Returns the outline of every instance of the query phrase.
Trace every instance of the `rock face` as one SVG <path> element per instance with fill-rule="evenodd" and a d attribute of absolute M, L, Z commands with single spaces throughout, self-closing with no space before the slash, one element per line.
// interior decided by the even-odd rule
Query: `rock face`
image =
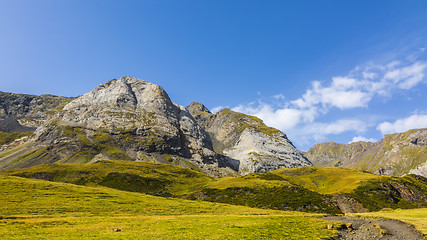
<path fill-rule="evenodd" d="M 166 92 L 159 86 L 145 81 L 130 77 L 118 78 L 100 85 L 93 90 L 75 99 L 66 105 L 60 113 L 50 121 L 46 127 L 40 128 L 36 131 L 37 141 L 45 145 L 54 146 L 51 154 L 56 160 L 66 162 L 85 162 L 98 159 L 117 159 L 171 163 L 203 171 L 214 176 L 230 175 L 234 172 L 227 164 L 226 160 L 214 152 L 209 136 L 194 120 L 185 108 L 172 102 Z"/>
<path fill-rule="evenodd" d="M 50 95 L 34 96 L 36 95 L 17 94 L 0 92 L 0 131 L 5 132 L 22 132 L 31 131 L 42 125 L 45 121 L 67 103 L 73 99 L 71 98 L 61 97 Z"/>
<path fill-rule="evenodd" d="M 168 163 L 187 167 L 208 173 L 213 176 L 227 176 L 268 171 L 276 168 L 307 166 L 312 165 L 292 144 L 282 132 L 264 125 L 260 119 L 225 109 L 214 115 L 201 104 L 192 104 L 187 109 L 173 102 L 160 86 L 131 77 L 118 78 L 100 85 L 91 91 L 69 102 L 60 110 L 54 112 L 53 116 L 40 112 L 34 107 L 29 110 L 13 110 L 15 118 L 30 114 L 43 114 L 45 123 L 36 130 L 34 141 L 27 143 L 25 150 L 13 151 L 0 158 L 0 169 L 22 168 L 51 162 L 87 163 L 103 159 L 116 159 Z M 62 101 L 50 104 L 56 108 L 61 109 Z M 24 97 L 25 102 L 38 101 Z M 10 107 L 3 112 L 12 112 Z M 22 106 L 15 109 L 27 109 Z"/>
<path fill-rule="evenodd" d="M 346 145 L 332 142 L 317 144 L 312 147 L 305 155 L 315 166 L 336 166 L 359 169 L 381 175 L 396 176 L 400 176 L 410 173 L 427 176 L 427 129 L 414 129 L 403 133 L 390 134 L 386 135 L 381 141 L 375 143 L 363 142 L 357 142 Z"/>
<path fill-rule="evenodd" d="M 280 168 L 292 168 L 312 165 L 293 145 L 289 140 L 284 133 L 276 129 L 265 126 L 261 120 L 255 117 L 232 111 L 229 109 L 224 109 L 213 115 L 206 107 L 199 103 L 191 103 L 187 108 L 201 127 L 202 127 L 208 132 L 212 140 L 214 149 L 218 154 L 222 154 L 236 161 L 239 173 L 244 174 L 258 172 L 266 172 Z"/>

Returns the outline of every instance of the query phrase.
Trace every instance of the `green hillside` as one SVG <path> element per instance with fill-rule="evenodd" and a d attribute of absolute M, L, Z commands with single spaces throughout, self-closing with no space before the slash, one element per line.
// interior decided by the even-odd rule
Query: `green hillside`
<path fill-rule="evenodd" d="M 307 167 L 291 169 L 281 169 L 266 173 L 251 174 L 239 177 L 212 178 L 203 173 L 197 172 L 186 168 L 165 164 L 124 161 L 102 161 L 92 164 L 53 164 L 41 165 L 26 169 L 20 169 L 3 172 L 0 175 L 9 175 L 90 186 L 102 186 L 127 191 L 144 193 L 152 195 L 194 200 L 200 200 L 261 208 L 338 214 L 337 213 L 376 211 L 386 208 L 415 208 L 427 206 L 427 179 L 414 175 L 397 178 L 381 176 L 355 170 L 330 167 Z"/>
<path fill-rule="evenodd" d="M 250 208 L 246 207 L 214 203 L 157 197 L 138 193 L 127 192 L 104 187 L 92 187 L 9 176 L 1 176 L 0 182 L 0 239 L 160 239 L 235 239 L 239 238 L 252 239 L 322 239 L 336 236 L 337 232 L 325 229 L 330 222 L 320 219 L 321 215 L 296 212 L 288 212 Z M 121 231 L 115 232 L 118 227 Z"/>
<path fill-rule="evenodd" d="M 121 190 L 165 196 L 178 195 L 189 193 L 214 180 L 213 178 L 203 173 L 198 172 L 182 167 L 167 164 L 126 161 L 101 161 L 91 164 L 60 164 L 56 163 L 50 164 L 40 165 L 30 168 L 7 171 L 0 174 L 4 174 L 32 178 L 41 179 L 58 182 L 63 182 L 91 186 L 104 186 Z"/>
<path fill-rule="evenodd" d="M 290 169 L 280 169 L 270 172 L 282 177 L 293 184 L 299 185 L 316 192 L 323 194 L 350 193 L 365 182 L 375 179 L 380 179 L 380 176 L 356 170 L 334 167 L 302 167 L 304 168 Z"/>

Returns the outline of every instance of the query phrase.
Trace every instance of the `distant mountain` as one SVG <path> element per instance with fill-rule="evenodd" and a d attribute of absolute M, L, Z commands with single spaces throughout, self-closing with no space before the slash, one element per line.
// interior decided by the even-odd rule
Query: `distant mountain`
<path fill-rule="evenodd" d="M 381 141 L 373 143 L 367 142 L 358 142 L 347 144 L 340 144 L 332 142 L 326 143 L 315 144 L 305 155 L 315 166 L 337 166 L 362 170 L 380 175 L 397 176 L 401 176 L 407 174 L 417 174 L 427 177 L 427 128 L 422 129 L 415 129 L 402 133 L 390 134 L 386 135 Z"/>
<path fill-rule="evenodd" d="M 9 94 L 2 103 L 4 111 L 3 120 L 14 119 L 20 120 L 21 127 L 38 127 L 32 138 L 25 135 L 25 141 L 20 139 L 1 147 L 0 158 L 0 170 L 29 167 L 44 163 L 86 163 L 106 159 L 167 163 L 186 167 L 207 173 L 212 176 L 231 176 L 256 172 L 263 172 L 284 167 L 296 167 L 312 165 L 292 144 L 282 132 L 264 125 L 260 119 L 225 109 L 214 115 L 201 105 L 193 104 L 185 108 L 173 102 L 161 86 L 131 77 L 110 80 L 76 99 L 47 96 L 43 97 L 21 96 L 19 101 L 11 100 L 13 94 Z M 20 119 L 31 119 L 25 122 Z M 23 123 L 32 123 L 27 126 Z M 17 129 L 8 129 L 12 132 Z M 20 103 L 18 108 L 16 102 Z"/>

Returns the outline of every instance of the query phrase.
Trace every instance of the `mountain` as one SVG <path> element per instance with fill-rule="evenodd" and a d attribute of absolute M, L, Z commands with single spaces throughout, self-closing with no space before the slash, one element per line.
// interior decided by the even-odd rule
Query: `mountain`
<path fill-rule="evenodd" d="M 380 141 L 374 143 L 366 142 L 358 142 L 347 144 L 341 144 L 332 142 L 316 144 L 304 155 L 316 166 L 337 166 L 362 170 L 380 175 L 397 176 L 401 176 L 407 174 L 415 174 L 427 176 L 427 128 L 422 129 L 415 129 L 402 133 L 388 134 Z"/>
<path fill-rule="evenodd" d="M 71 98 L 49 95 L 41 95 L 41 96 L 21 94 L 8 93 L 0 91 L 0 132 L 26 132 L 34 130 L 45 122 L 49 117 L 53 115 L 65 105 L 73 99 Z"/>
<path fill-rule="evenodd" d="M 130 77 L 123 77 L 119 79 L 114 79 L 98 86 L 93 90 L 62 105 L 65 100 L 42 106 L 46 109 L 42 123 L 34 133 L 34 137 L 21 143 L 17 140 L 4 147 L 0 155 L 0 170 L 29 167 L 44 163 L 86 163 L 106 159 L 167 163 L 186 167 L 207 173 L 212 176 L 231 176 L 256 172 L 263 172 L 284 167 L 296 167 L 312 165 L 280 131 L 266 126 L 257 118 L 225 109 L 214 115 L 206 109 L 202 109 L 209 117 L 205 124 L 198 115 L 194 104 L 186 108 L 171 101 L 167 93 L 158 85 Z M 9 114 L 8 117 L 18 118 L 37 114 L 39 108 L 34 107 L 22 114 Z"/>
<path fill-rule="evenodd" d="M 293 145 L 284 133 L 276 129 L 266 126 L 259 118 L 232 111 L 226 108 L 213 115 L 206 107 L 199 103 L 194 102 L 186 107 L 197 122 L 201 126 L 207 131 L 212 140 L 214 150 L 218 153 L 239 161 L 239 172 L 244 174 L 258 172 L 266 172 L 280 168 L 291 168 L 303 166 L 310 166 L 311 164 Z"/>

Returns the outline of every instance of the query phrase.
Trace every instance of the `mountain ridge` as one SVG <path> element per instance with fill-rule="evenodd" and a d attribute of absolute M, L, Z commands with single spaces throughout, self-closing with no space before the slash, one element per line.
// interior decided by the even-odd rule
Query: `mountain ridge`
<path fill-rule="evenodd" d="M 264 172 L 282 167 L 292 167 L 312 165 L 292 144 L 285 135 L 278 130 L 265 126 L 260 119 L 225 109 L 215 116 L 210 125 L 204 126 L 202 122 L 196 122 L 197 116 L 192 114 L 184 107 L 172 102 L 167 93 L 158 85 L 142 80 L 130 77 L 122 77 L 99 85 L 91 91 L 70 101 L 62 107 L 58 106 L 36 130 L 32 141 L 28 143 L 25 151 L 17 151 L 11 150 L 12 154 L 3 153 L 0 157 L 0 170 L 28 167 L 43 163 L 61 162 L 66 163 L 84 163 L 107 159 L 130 160 L 167 163 L 186 167 L 208 173 L 212 176 L 231 176 L 256 172 Z M 269 148 L 259 148 L 260 143 L 269 143 Z M 242 155 L 232 151 L 237 149 L 246 150 Z M 223 150 L 218 150 L 218 143 L 224 145 Z M 224 136 L 219 130 L 226 130 L 225 134 L 233 137 Z M 260 156 L 270 151 L 268 158 Z M 272 151 L 279 152 L 278 158 L 273 155 Z M 212 114 L 205 108 L 206 114 Z M 204 130 L 209 126 L 209 131 Z"/>
<path fill-rule="evenodd" d="M 365 142 L 358 142 L 347 144 L 342 144 L 333 142 L 316 144 L 304 154 L 315 166 L 337 166 L 357 169 L 366 171 L 380 175 L 395 176 L 400 176 L 411 173 L 421 175 L 427 177 L 427 128 L 422 129 L 413 129 L 402 133 L 386 134 L 383 139 L 375 143 Z"/>

